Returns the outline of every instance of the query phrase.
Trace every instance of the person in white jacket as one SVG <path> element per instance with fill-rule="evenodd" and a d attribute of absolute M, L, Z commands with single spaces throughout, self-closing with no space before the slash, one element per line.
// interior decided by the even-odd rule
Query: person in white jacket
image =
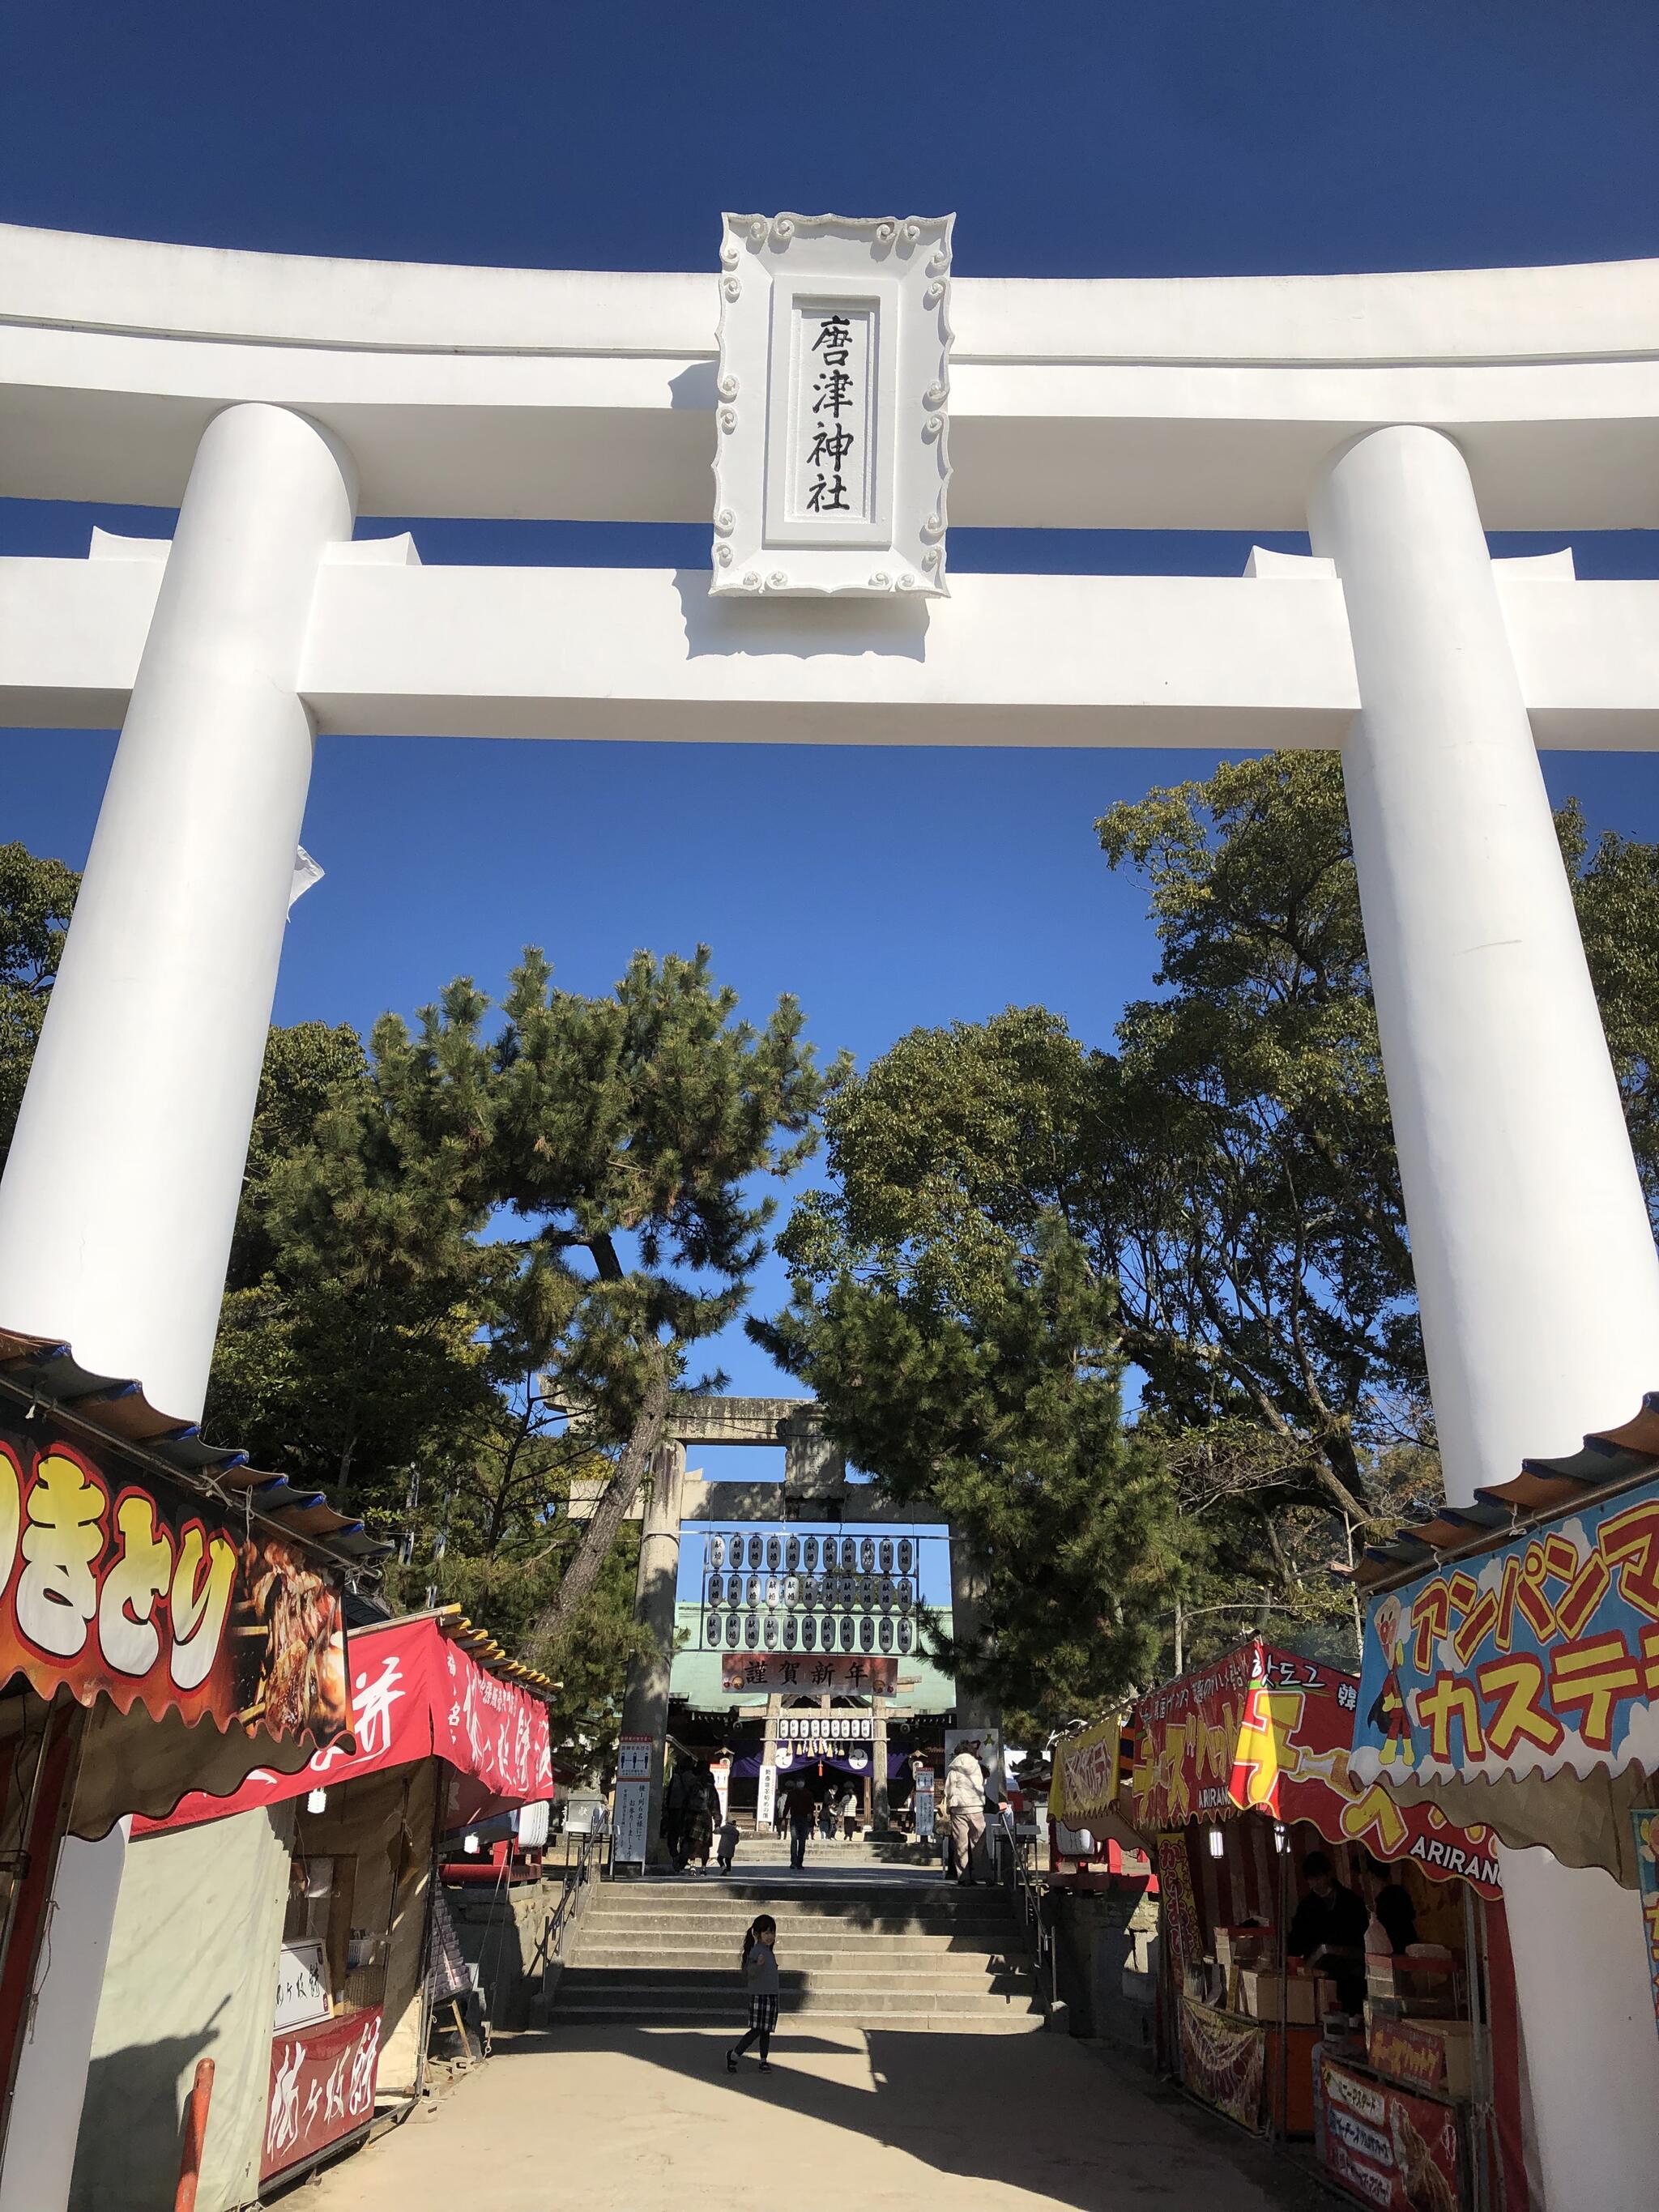
<path fill-rule="evenodd" d="M 974 1852 L 985 1832 L 985 1771 L 975 1753 L 965 1746 L 959 1749 L 946 1769 L 945 1799 L 959 1885 L 974 1886 Z"/>

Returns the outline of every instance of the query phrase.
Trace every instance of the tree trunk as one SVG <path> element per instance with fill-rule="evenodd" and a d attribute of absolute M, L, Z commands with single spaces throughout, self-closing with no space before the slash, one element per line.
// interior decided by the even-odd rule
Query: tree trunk
<path fill-rule="evenodd" d="M 620 1528 L 631 1510 L 663 1432 L 668 1404 L 667 1357 L 660 1352 L 655 1361 L 637 1419 L 614 1472 L 583 1531 L 581 1540 L 551 1604 L 537 1621 L 527 1643 L 532 1653 L 545 1653 L 562 1638 L 580 1607 L 592 1590 Z"/>

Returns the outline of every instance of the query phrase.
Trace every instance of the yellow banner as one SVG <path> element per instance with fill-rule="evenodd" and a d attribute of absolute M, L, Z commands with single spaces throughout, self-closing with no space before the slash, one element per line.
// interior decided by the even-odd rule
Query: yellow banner
<path fill-rule="evenodd" d="M 1089 1817 L 1105 1814 L 1118 1793 L 1120 1780 L 1120 1747 L 1122 1730 L 1122 1716 L 1115 1715 L 1073 1735 L 1061 1739 L 1054 1747 L 1049 1804 L 1050 1817 L 1073 1829 L 1088 1826 Z"/>

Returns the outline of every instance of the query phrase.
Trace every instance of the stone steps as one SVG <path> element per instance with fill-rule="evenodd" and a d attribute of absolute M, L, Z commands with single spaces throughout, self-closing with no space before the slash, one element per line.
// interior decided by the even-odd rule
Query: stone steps
<path fill-rule="evenodd" d="M 896 1977 L 850 1966 L 806 1969 L 780 1960 L 781 1993 L 808 1995 L 867 1992 L 873 1997 L 895 1991 L 929 1996 L 1031 1995 L 1031 1972 L 999 1962 L 952 1973 L 909 1972 Z M 586 1964 L 567 1967 L 561 1982 L 562 1991 L 570 1995 L 642 1990 L 688 1997 L 708 1990 L 734 2002 L 743 1995 L 732 1963 L 719 1966 L 618 1968 Z"/>
<path fill-rule="evenodd" d="M 979 1969 L 988 1956 L 1004 1956 L 1004 1946 L 989 1947 L 964 1936 L 942 1934 L 918 1936 L 860 1933 L 833 1944 L 792 1936 L 787 1945 L 789 1961 L 804 1969 L 825 1966 L 843 1958 L 867 1961 L 872 1972 L 903 1966 L 933 1972 Z M 714 1963 L 728 1969 L 741 1948 L 741 1934 L 697 1941 L 688 1940 L 686 1931 L 672 1929 L 659 1936 L 618 1937 L 601 1929 L 582 1945 L 582 1963 L 622 1968 L 661 1963 L 667 1966 Z M 1006 1954 L 1023 1957 L 1023 1952 L 1010 1942 Z"/>
<path fill-rule="evenodd" d="M 592 1898 L 555 1996 L 551 2020 L 556 2027 L 671 2024 L 734 2030 L 746 2017 L 747 2003 L 738 1966 L 744 1930 L 759 1911 L 768 1911 L 779 1924 L 780 2013 L 912 2032 L 1023 2033 L 1044 2025 L 1024 1936 L 1005 1892 L 892 1877 L 828 1881 L 780 1869 L 773 1875 L 722 1881 L 607 1882 Z"/>

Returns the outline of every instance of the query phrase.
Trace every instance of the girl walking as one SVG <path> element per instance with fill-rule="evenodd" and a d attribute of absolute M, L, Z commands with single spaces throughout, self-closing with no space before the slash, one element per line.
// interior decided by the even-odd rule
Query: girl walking
<path fill-rule="evenodd" d="M 760 1915 L 745 1932 L 741 1966 L 749 1999 L 749 2029 L 740 2042 L 726 2051 L 726 2071 L 736 2074 L 739 2056 L 758 2039 L 760 2072 L 769 2071 L 769 2040 L 777 2021 L 779 2001 L 779 1978 L 775 1949 L 777 1926 L 770 1915 Z"/>

